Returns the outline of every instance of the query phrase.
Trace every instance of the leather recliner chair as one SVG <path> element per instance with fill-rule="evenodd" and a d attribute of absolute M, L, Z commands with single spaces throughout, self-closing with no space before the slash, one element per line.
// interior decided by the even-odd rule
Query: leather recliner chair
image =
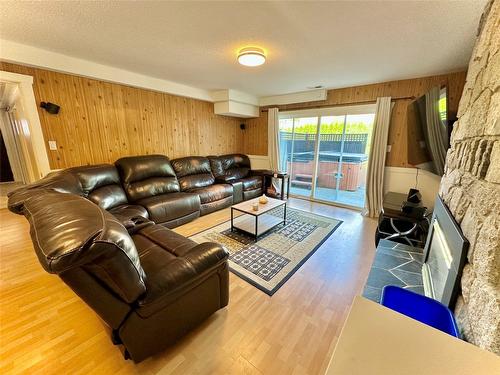
<path fill-rule="evenodd" d="M 215 243 L 198 244 L 144 218 L 139 225 L 129 227 L 128 231 L 117 218 L 92 201 L 103 202 L 99 193 L 110 190 L 120 196 L 115 187 L 112 166 L 100 166 L 85 170 L 69 170 L 56 173 L 34 186 L 14 192 L 9 198 L 9 208 L 18 213 L 23 213 L 30 223 L 33 245 L 42 266 L 49 272 L 58 274 L 103 320 L 111 328 L 113 343 L 123 345 L 125 356 L 138 362 L 172 344 L 189 330 L 228 303 L 228 279 L 227 250 Z M 112 202 L 122 202 L 115 197 Z"/>
<path fill-rule="evenodd" d="M 208 159 L 204 157 L 187 157 L 172 160 L 171 163 L 179 181 L 181 191 L 199 194 L 201 206 L 201 215 L 205 215 L 220 209 L 231 206 L 233 202 L 233 185 L 222 183 L 215 184 L 215 179 L 212 173 L 210 163 Z"/>
<path fill-rule="evenodd" d="M 121 158 L 115 162 L 129 202 L 145 207 L 152 221 L 170 228 L 186 223 L 200 216 L 200 199 L 198 194 L 182 192 L 174 170 L 168 158 L 162 155 L 147 155 Z"/>
<path fill-rule="evenodd" d="M 113 165 L 107 164 L 102 165 L 84 166 L 71 168 L 67 170 L 78 178 L 82 188 L 83 196 L 103 209 L 108 211 L 112 214 L 127 228 L 135 226 L 138 221 L 146 221 L 149 217 L 148 211 L 143 207 L 139 205 L 132 205 L 128 203 L 127 196 L 121 185 L 117 169 Z"/>
<path fill-rule="evenodd" d="M 218 156 L 209 156 L 212 171 L 218 183 L 228 183 L 233 185 L 233 202 L 238 203 L 242 201 L 251 199 L 263 194 L 264 190 L 264 179 L 263 174 L 268 171 L 260 170 L 252 170 L 248 156 L 243 154 L 229 154 Z"/>

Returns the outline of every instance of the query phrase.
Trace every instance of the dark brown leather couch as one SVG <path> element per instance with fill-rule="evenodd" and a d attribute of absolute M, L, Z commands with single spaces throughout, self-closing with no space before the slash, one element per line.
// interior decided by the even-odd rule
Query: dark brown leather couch
<path fill-rule="evenodd" d="M 171 162 L 179 181 L 181 191 L 186 192 L 195 193 L 199 195 L 201 205 L 200 210 L 201 216 L 223 208 L 231 206 L 233 202 L 233 187 L 231 184 L 221 183 L 215 184 L 215 179 L 212 173 L 210 163 L 207 157 L 186 157 L 184 158 L 175 159 Z"/>
<path fill-rule="evenodd" d="M 30 230 L 36 253 L 43 267 L 49 272 L 58 274 L 102 319 L 111 328 L 113 343 L 123 345 L 126 356 L 138 362 L 166 347 L 214 312 L 228 304 L 228 252 L 219 244 L 211 243 L 198 244 L 165 228 L 179 225 L 203 214 L 231 205 L 235 194 L 242 194 L 236 199 L 245 199 L 262 194 L 262 177 L 250 170 L 248 158 L 238 155 L 208 158 L 194 157 L 176 159 L 171 163 L 165 155 L 151 155 L 122 158 L 113 165 L 107 164 L 71 168 L 52 173 L 35 183 L 10 193 L 8 207 L 13 212 L 25 215 L 30 223 Z M 213 159 L 224 163 L 215 178 L 213 171 Z"/>
<path fill-rule="evenodd" d="M 126 355 L 138 362 L 172 344 L 190 329 L 228 303 L 228 280 L 227 251 L 220 245 L 213 243 L 198 244 L 164 227 L 151 222 L 138 228 L 132 236 L 113 215 L 81 196 L 50 191 L 42 191 L 24 202 L 23 212 L 30 223 L 34 247 L 41 264 L 48 272 L 58 274 L 103 320 L 112 330 L 113 342 L 124 346 Z"/>
<path fill-rule="evenodd" d="M 76 176 L 81 184 L 83 196 L 103 209 L 108 211 L 112 214 L 127 228 L 133 227 L 137 221 L 144 221 L 149 218 L 148 212 L 143 206 L 130 204 L 128 202 L 126 194 L 122 187 L 117 169 L 113 165 L 107 164 L 86 166 L 72 168 L 67 171 Z"/>
<path fill-rule="evenodd" d="M 179 182 L 168 158 L 162 155 L 123 157 L 115 162 L 128 198 L 129 202 L 142 206 L 148 211 L 149 218 L 156 223 L 172 228 L 183 224 L 200 216 L 200 199 L 198 194 L 181 192 Z"/>
<path fill-rule="evenodd" d="M 252 170 L 248 156 L 243 154 L 229 154 L 218 156 L 209 156 L 212 170 L 217 182 L 222 183 L 227 183 L 232 185 L 234 190 L 233 199 L 234 204 L 242 201 L 251 199 L 263 194 L 264 188 L 264 181 L 263 174 L 267 171 L 259 170 Z"/>

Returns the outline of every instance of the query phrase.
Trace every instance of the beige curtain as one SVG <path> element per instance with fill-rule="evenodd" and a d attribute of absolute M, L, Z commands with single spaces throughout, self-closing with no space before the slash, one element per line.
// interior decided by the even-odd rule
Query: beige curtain
<path fill-rule="evenodd" d="M 373 133 L 368 163 L 366 186 L 366 191 L 365 208 L 362 215 L 373 217 L 377 217 L 382 209 L 384 177 L 384 172 L 387 148 L 388 133 L 391 113 L 391 97 L 381 97 L 377 99 Z"/>
<path fill-rule="evenodd" d="M 279 112 L 278 108 L 268 108 L 268 156 L 271 170 L 276 171 L 280 170 L 279 145 Z M 273 187 L 278 191 L 280 191 L 280 181 L 273 181 Z"/>

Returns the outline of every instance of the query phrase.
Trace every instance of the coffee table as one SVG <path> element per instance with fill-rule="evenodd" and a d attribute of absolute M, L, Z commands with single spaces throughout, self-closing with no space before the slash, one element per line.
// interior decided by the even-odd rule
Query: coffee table
<path fill-rule="evenodd" d="M 268 202 L 264 204 L 259 203 L 260 196 L 258 197 L 231 206 L 231 233 L 236 229 L 253 237 L 257 240 L 259 236 L 263 235 L 278 225 L 282 224 L 286 224 L 286 201 L 268 197 Z M 268 213 L 279 206 L 284 206 L 283 213 L 283 218 L 277 217 Z M 234 215 L 234 210 L 245 214 L 235 218 Z M 259 209 L 256 211 L 252 210 L 255 203 L 259 204 Z"/>

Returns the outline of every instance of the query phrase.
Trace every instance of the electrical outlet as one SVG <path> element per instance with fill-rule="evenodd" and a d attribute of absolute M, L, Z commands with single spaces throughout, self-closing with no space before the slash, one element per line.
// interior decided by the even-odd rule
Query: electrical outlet
<path fill-rule="evenodd" d="M 420 142 L 419 140 L 419 145 L 421 149 L 422 147 L 422 149 L 426 148 L 426 144 L 425 141 L 421 140 Z"/>
<path fill-rule="evenodd" d="M 392 148 L 392 145 L 388 144 L 390 145 L 387 145 L 387 153 L 390 153 Z"/>
<path fill-rule="evenodd" d="M 56 141 L 48 141 L 49 147 L 49 149 L 53 151 L 57 150 L 57 145 Z"/>

